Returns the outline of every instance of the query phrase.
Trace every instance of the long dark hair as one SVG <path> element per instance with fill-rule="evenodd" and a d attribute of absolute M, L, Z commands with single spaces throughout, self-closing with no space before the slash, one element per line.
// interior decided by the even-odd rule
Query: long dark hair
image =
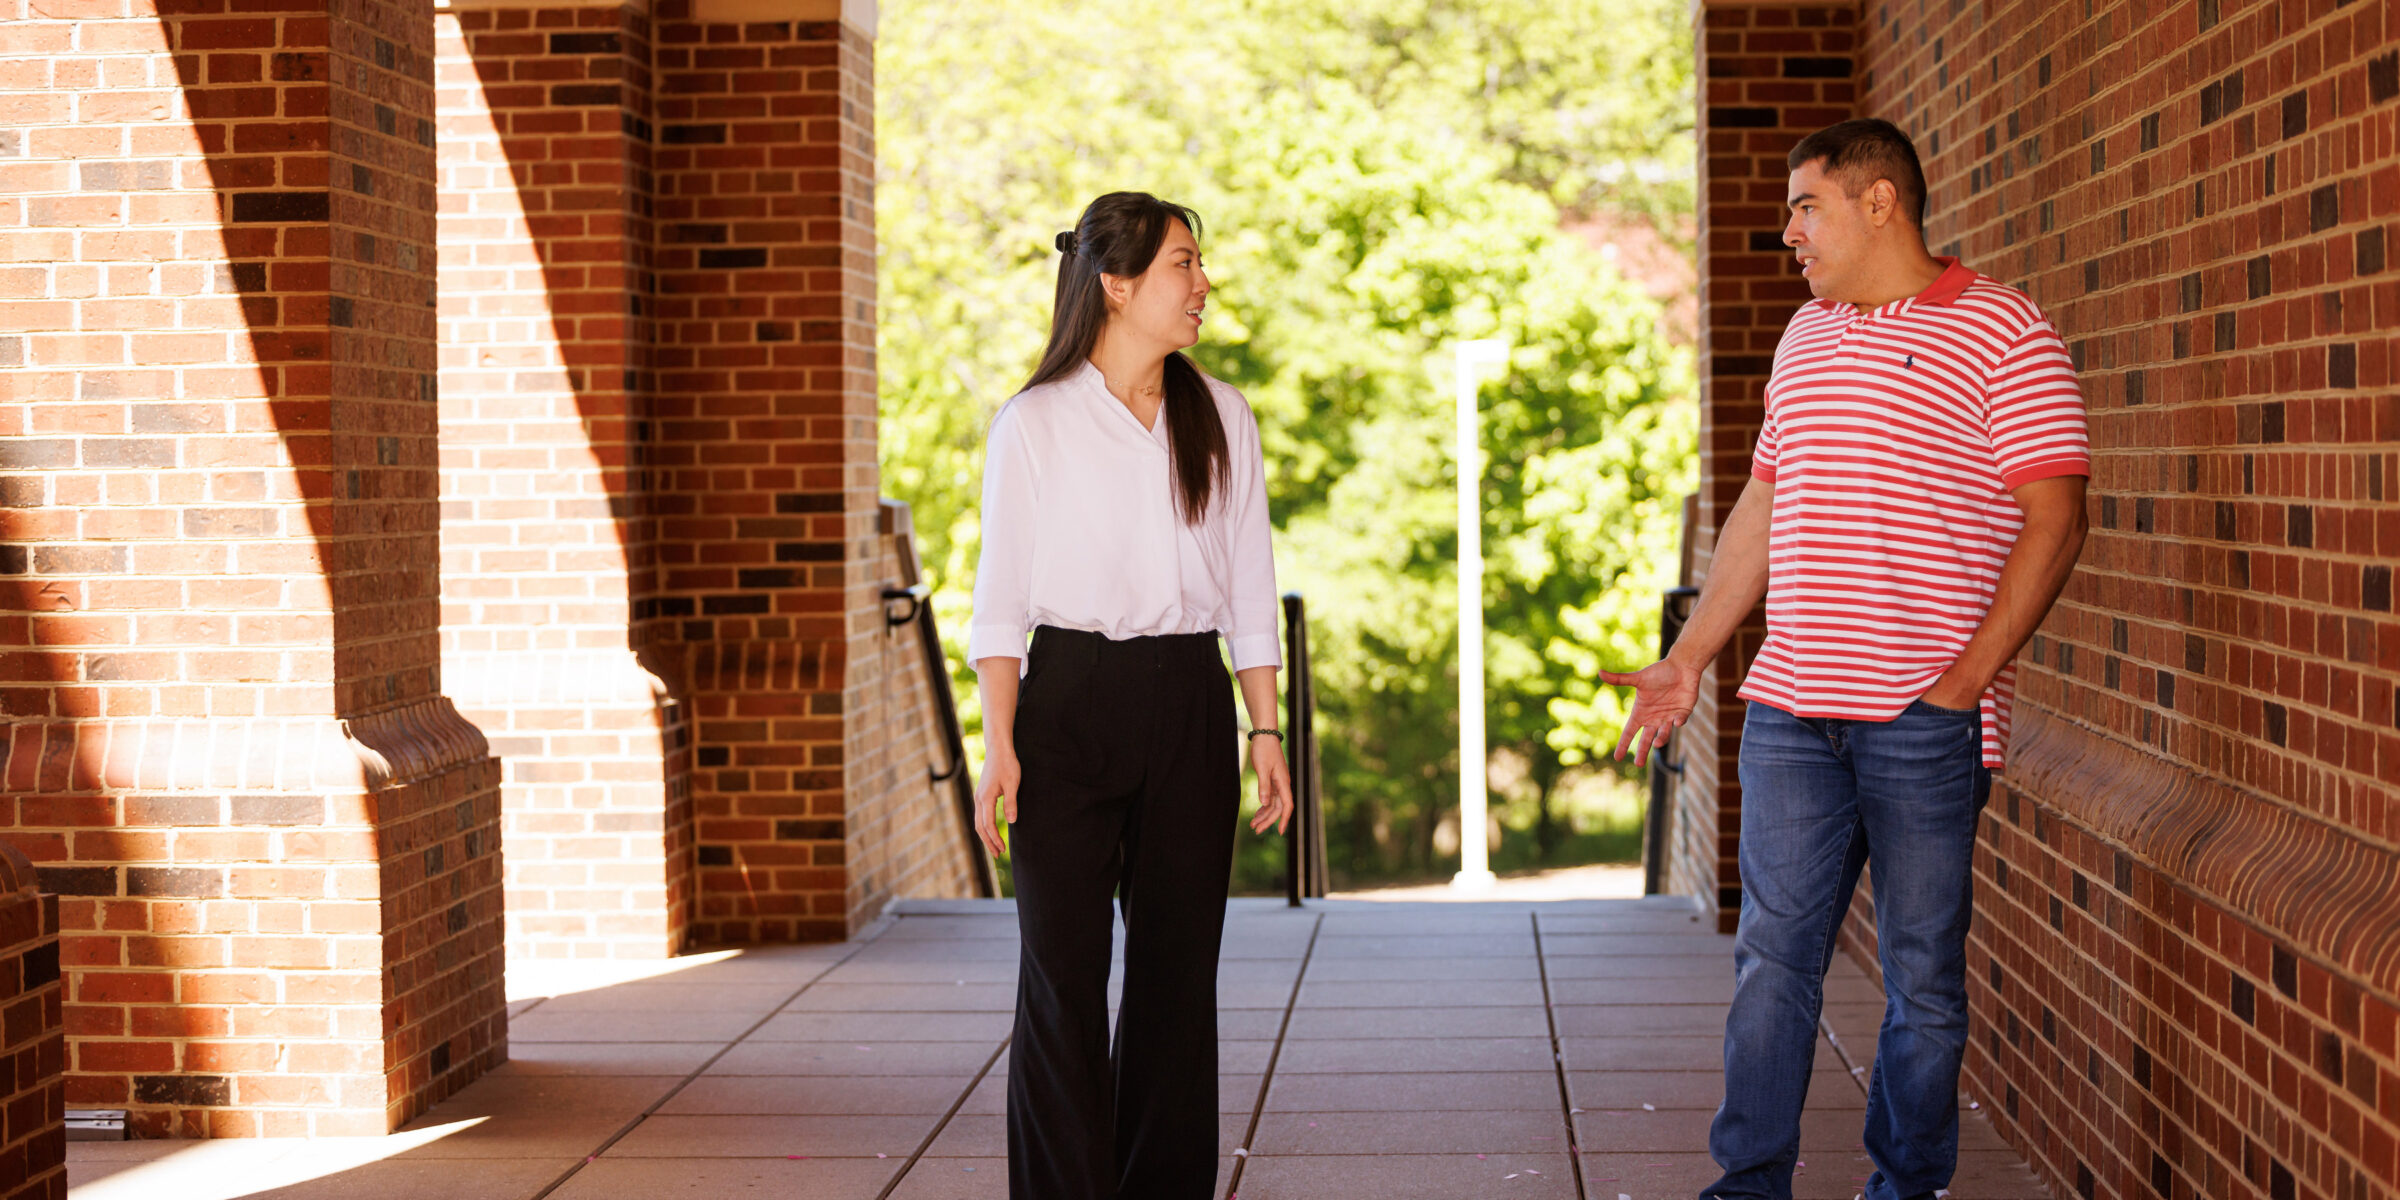
<path fill-rule="evenodd" d="M 1148 271 L 1173 221 L 1181 221 L 1198 239 L 1202 224 L 1194 211 L 1143 192 L 1114 192 L 1095 199 L 1083 212 L 1074 231 L 1058 235 L 1057 246 L 1062 252 L 1050 336 L 1040 363 L 1026 384 L 1027 389 L 1072 375 L 1087 361 L 1110 315 L 1100 274 L 1135 277 Z M 1163 369 L 1163 392 L 1174 483 L 1187 525 L 1202 522 L 1215 485 L 1225 477 L 1230 455 L 1222 421 L 1201 372 L 1183 353 L 1169 353 Z"/>

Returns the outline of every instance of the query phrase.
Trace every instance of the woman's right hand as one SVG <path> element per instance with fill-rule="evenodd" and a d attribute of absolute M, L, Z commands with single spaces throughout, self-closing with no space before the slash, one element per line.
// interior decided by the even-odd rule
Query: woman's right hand
<path fill-rule="evenodd" d="M 1006 800 L 1005 818 L 1012 825 L 1016 818 L 1016 798 L 1022 773 L 1013 746 L 1013 727 L 1019 693 L 1021 660 L 1013 657 L 989 656 L 974 661 L 984 716 L 984 777 L 975 795 L 974 828 L 989 852 L 996 858 L 1005 853 L 995 813 L 1003 796 Z"/>
<path fill-rule="evenodd" d="M 1001 799 L 1005 797 L 1005 820 L 1012 825 L 1017 817 L 1017 794 L 1021 778 L 1021 769 L 1011 746 L 987 743 L 984 776 L 975 796 L 974 824 L 977 833 L 990 853 L 996 858 L 1006 853 L 995 818 Z"/>

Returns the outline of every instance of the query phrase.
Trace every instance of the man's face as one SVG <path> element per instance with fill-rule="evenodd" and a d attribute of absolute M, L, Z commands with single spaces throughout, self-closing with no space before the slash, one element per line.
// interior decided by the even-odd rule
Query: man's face
<path fill-rule="evenodd" d="M 1814 296 L 1842 302 L 1868 250 L 1871 228 L 1865 198 L 1849 196 L 1837 180 L 1823 171 L 1823 160 L 1811 160 L 1790 173 L 1788 196 L 1789 218 L 1781 239 L 1794 249 Z"/>

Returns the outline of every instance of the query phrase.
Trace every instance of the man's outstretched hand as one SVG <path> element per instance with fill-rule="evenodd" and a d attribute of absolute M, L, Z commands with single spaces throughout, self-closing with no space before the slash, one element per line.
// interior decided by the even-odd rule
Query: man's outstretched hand
<path fill-rule="evenodd" d="M 1615 757 L 1621 761 L 1638 731 L 1642 736 L 1634 754 L 1637 765 L 1647 766 L 1650 750 L 1665 743 L 1671 733 L 1685 723 L 1696 703 L 1701 670 L 1666 659 L 1633 673 L 1601 672 L 1601 679 L 1608 684 L 1634 687 L 1637 693 L 1624 730 L 1615 749 Z"/>

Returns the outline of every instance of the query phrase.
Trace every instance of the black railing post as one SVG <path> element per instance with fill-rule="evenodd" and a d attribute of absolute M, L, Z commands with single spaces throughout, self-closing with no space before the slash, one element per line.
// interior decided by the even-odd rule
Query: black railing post
<path fill-rule="evenodd" d="M 1667 819 L 1672 790 L 1670 776 L 1679 776 L 1684 772 L 1679 735 L 1668 745 L 1651 748 L 1643 852 L 1644 895 L 1655 895 L 1663 891 L 1667 848 Z M 1697 589 L 1688 586 L 1669 589 L 1662 595 L 1659 658 L 1663 660 L 1672 649 L 1698 595 Z M 1675 751 L 1672 760 L 1667 752 Z"/>
<path fill-rule="evenodd" d="M 1300 595 L 1289 592 L 1281 598 L 1285 620 L 1285 704 L 1286 754 L 1295 809 L 1286 837 L 1286 879 L 1287 907 L 1302 906 L 1305 854 L 1305 808 L 1301 802 L 1304 786 L 1299 765 L 1302 748 L 1299 730 L 1304 703 L 1303 696 L 1306 671 L 1302 656 L 1304 614 Z"/>
<path fill-rule="evenodd" d="M 1289 906 L 1299 906 L 1304 898 L 1322 898 L 1326 893 L 1325 834 L 1322 817 L 1320 760 L 1314 726 L 1315 705 L 1305 602 L 1300 592 L 1290 592 L 1282 597 L 1285 620 L 1286 657 L 1285 747 L 1295 810 L 1287 834 L 1286 892 Z"/>

